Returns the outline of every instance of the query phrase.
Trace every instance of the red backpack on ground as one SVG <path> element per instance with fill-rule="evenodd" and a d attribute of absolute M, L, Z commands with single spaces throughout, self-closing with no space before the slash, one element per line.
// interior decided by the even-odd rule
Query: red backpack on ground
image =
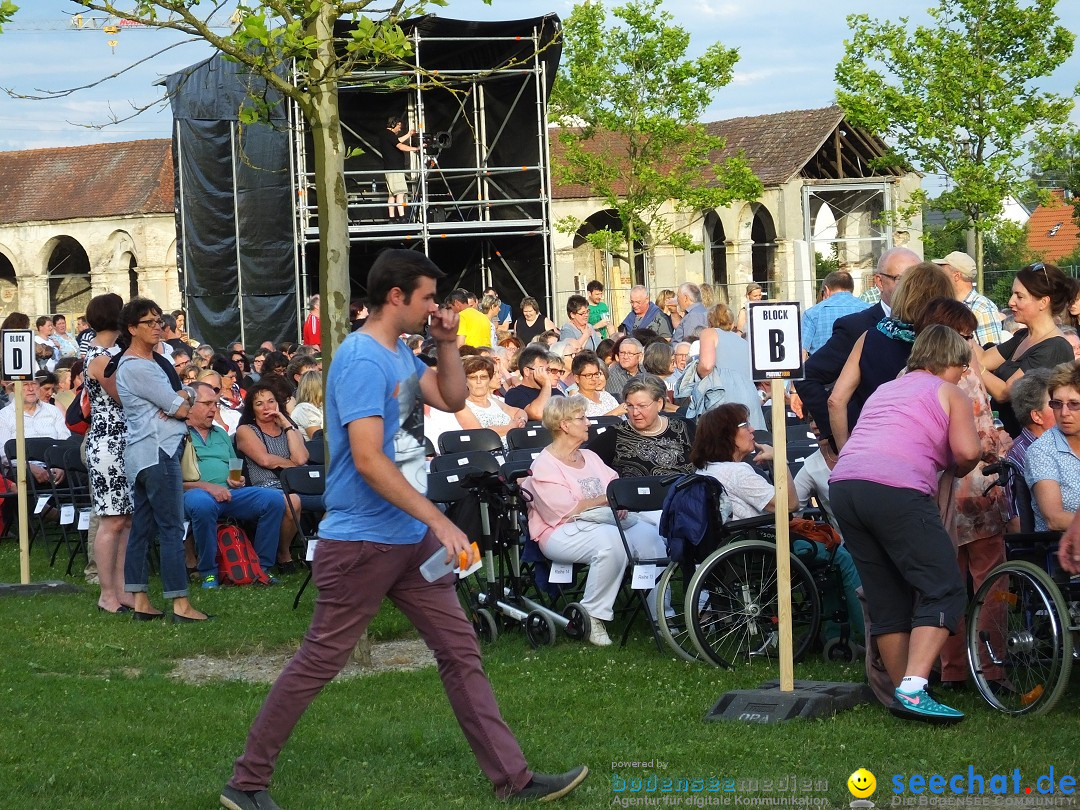
<path fill-rule="evenodd" d="M 231 524 L 225 524 L 218 527 L 217 536 L 218 558 L 218 577 L 221 584 L 246 585 L 256 583 L 267 585 L 271 580 L 261 567 L 258 556 L 245 532 L 238 526 Z"/>

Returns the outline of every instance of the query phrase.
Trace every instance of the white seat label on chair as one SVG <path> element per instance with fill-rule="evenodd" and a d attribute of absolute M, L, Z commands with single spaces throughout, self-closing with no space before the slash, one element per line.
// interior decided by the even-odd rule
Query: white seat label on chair
<path fill-rule="evenodd" d="M 656 566 L 652 564 L 636 564 L 633 569 L 631 582 L 631 586 L 633 590 L 651 589 L 655 587 L 657 578 L 656 570 Z"/>
<path fill-rule="evenodd" d="M 84 509 L 79 512 L 78 531 L 87 531 L 89 528 L 91 516 L 91 509 Z"/>
<path fill-rule="evenodd" d="M 558 563 L 552 562 L 550 568 L 548 580 L 550 584 L 566 584 L 572 582 L 573 578 L 573 563 Z"/>
<path fill-rule="evenodd" d="M 60 525 L 69 525 L 75 522 L 75 508 L 73 504 L 65 504 L 61 506 L 59 522 Z"/>
<path fill-rule="evenodd" d="M 637 494 L 642 495 L 651 495 L 652 491 L 650 487 L 637 487 Z"/>
<path fill-rule="evenodd" d="M 40 515 L 44 510 L 50 499 L 51 495 L 39 495 L 36 502 L 34 512 L 35 515 Z"/>

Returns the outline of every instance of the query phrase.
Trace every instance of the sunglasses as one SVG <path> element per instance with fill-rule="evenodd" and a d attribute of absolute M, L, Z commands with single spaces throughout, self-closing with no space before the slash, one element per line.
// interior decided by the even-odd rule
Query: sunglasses
<path fill-rule="evenodd" d="M 1052 399 L 1048 403 L 1050 408 L 1055 411 L 1068 410 L 1066 411 L 1076 412 L 1080 411 L 1080 401 L 1067 401 Z"/>

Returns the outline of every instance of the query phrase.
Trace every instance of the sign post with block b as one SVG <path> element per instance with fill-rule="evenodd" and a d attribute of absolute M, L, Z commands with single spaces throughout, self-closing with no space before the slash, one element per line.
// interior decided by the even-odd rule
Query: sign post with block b
<path fill-rule="evenodd" d="M 0 331 L 0 348 L 2 352 L 2 372 L 4 381 L 15 381 L 14 397 L 16 412 L 16 476 L 20 555 L 20 581 L 24 586 L 30 582 L 29 557 L 28 514 L 26 499 L 23 382 L 33 380 L 35 364 L 33 333 L 28 329 L 17 329 Z"/>
<path fill-rule="evenodd" d="M 748 318 L 753 380 L 771 382 L 772 420 L 771 430 L 774 438 L 774 476 L 776 504 L 787 504 L 789 495 L 788 490 L 786 439 L 786 404 L 784 386 L 785 380 L 802 379 L 803 364 L 800 307 L 797 302 L 749 302 Z M 776 508 L 776 525 L 780 683 L 780 692 L 788 692 L 794 689 L 791 614 L 789 517 L 785 509 Z"/>

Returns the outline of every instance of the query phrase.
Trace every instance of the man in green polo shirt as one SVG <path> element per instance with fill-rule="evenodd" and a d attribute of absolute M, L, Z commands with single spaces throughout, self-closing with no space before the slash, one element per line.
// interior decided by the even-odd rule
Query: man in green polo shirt
<path fill-rule="evenodd" d="M 214 418 L 220 401 L 212 386 L 202 382 L 191 383 L 196 395 L 188 414 L 188 440 L 192 442 L 198 459 L 200 480 L 184 483 L 184 515 L 190 523 L 195 541 L 199 575 L 204 589 L 217 588 L 217 523 L 223 518 L 257 522 L 252 543 L 264 571 L 268 571 L 275 564 L 285 504 L 281 491 L 262 487 L 247 487 L 242 477 L 236 482 L 229 479 L 229 462 L 236 457 L 231 438 L 224 429 L 214 424 Z"/>

